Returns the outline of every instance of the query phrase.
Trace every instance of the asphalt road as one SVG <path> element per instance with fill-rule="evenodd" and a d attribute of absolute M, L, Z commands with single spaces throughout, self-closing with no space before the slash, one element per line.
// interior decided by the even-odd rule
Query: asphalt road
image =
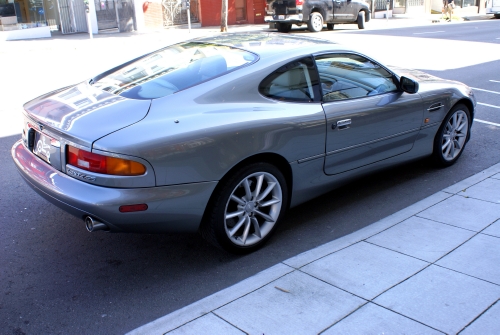
<path fill-rule="evenodd" d="M 476 90 L 479 104 L 475 118 L 484 122 L 475 122 L 472 129 L 472 138 L 458 163 L 448 169 L 437 169 L 426 159 L 385 171 L 359 180 L 291 210 L 277 233 L 265 247 L 251 255 L 235 256 L 211 247 L 196 234 L 166 234 L 156 235 L 89 233 L 84 229 L 84 223 L 53 206 L 32 191 L 16 173 L 9 150 L 19 135 L 0 137 L 0 283 L 0 334 L 122 334 L 240 281 L 283 260 L 362 228 L 480 171 L 500 161 L 500 94 Z M 404 49 L 397 43 L 377 52 L 381 56 L 405 64 L 415 57 L 417 67 L 445 78 L 460 80 L 476 88 L 500 92 L 500 52 L 490 58 L 483 58 L 499 36 L 500 19 L 493 28 L 478 33 L 473 29 L 465 29 L 459 24 L 442 38 L 455 40 L 453 50 L 428 50 L 429 43 L 419 37 L 411 40 L 411 47 Z M 414 37 L 416 28 L 366 32 L 327 32 L 322 36 L 341 39 L 386 41 L 383 36 L 393 39 Z M 462 59 L 450 67 L 432 63 L 434 58 L 446 58 L 450 55 Z M 474 62 L 460 51 L 466 49 L 476 56 Z M 433 43 L 446 44 L 443 40 L 433 36 Z M 421 59 L 427 59 L 429 65 L 420 65 Z M 477 38 L 486 43 L 471 44 Z"/>

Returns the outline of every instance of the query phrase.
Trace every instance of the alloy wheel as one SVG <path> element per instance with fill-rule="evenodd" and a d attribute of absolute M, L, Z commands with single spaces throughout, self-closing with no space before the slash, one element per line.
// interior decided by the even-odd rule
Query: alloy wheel
<path fill-rule="evenodd" d="M 280 214 L 283 201 L 283 196 L 281 187 L 279 182 L 272 174 L 265 172 L 257 172 L 249 175 L 242 180 L 235 188 L 232 192 L 225 207 L 224 218 L 224 227 L 227 235 L 231 242 L 237 245 L 247 247 L 257 244 L 269 234 L 277 221 Z"/>
<path fill-rule="evenodd" d="M 443 131 L 441 145 L 442 154 L 443 158 L 447 161 L 451 161 L 459 155 L 463 149 L 466 142 L 469 126 L 468 127 L 469 122 L 467 113 L 462 110 L 457 110 L 449 119 Z"/>

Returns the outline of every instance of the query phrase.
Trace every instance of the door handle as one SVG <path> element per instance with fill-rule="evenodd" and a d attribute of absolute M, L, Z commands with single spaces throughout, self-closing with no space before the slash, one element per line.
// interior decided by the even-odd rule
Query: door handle
<path fill-rule="evenodd" d="M 427 111 L 432 112 L 436 111 L 442 108 L 443 106 L 444 108 L 444 105 L 440 103 L 438 103 L 431 105 L 427 110 Z"/>
<path fill-rule="evenodd" d="M 342 130 L 350 128 L 351 123 L 351 119 L 343 119 L 345 120 L 340 120 L 335 123 L 332 124 L 332 129 L 334 129 L 338 128 L 338 130 Z"/>

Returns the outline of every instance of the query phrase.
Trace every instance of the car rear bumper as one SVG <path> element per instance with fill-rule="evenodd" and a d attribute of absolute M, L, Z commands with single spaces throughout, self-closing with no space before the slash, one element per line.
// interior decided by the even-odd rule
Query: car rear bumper
<path fill-rule="evenodd" d="M 73 178 L 55 169 L 31 153 L 20 140 L 13 145 L 11 152 L 12 156 L 21 175 L 34 190 L 47 200 L 66 211 L 82 219 L 89 216 L 106 224 L 110 231 L 137 232 L 149 233 L 156 232 L 196 231 L 201 221 L 205 208 L 217 182 L 208 182 L 145 188 L 111 188 L 94 185 Z M 123 205 L 144 204 L 149 205 L 146 211 L 127 213 L 121 213 L 118 208 Z"/>
<path fill-rule="evenodd" d="M 303 15 L 301 14 L 297 14 L 295 15 L 279 15 L 265 16 L 264 19 L 265 22 L 282 22 L 294 24 L 296 23 L 303 22 Z"/>

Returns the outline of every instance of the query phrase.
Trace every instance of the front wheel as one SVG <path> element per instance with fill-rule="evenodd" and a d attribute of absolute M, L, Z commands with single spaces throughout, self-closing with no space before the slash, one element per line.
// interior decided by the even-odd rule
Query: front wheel
<path fill-rule="evenodd" d="M 462 153 L 469 137 L 469 131 L 471 123 L 471 119 L 469 110 L 464 104 L 458 104 L 447 115 L 437 133 L 434 142 L 433 157 L 437 164 L 444 167 L 453 165 L 458 159 Z"/>
<path fill-rule="evenodd" d="M 228 178 L 214 196 L 213 200 L 210 205 L 209 211 L 202 226 L 202 235 L 215 245 L 233 253 L 244 253 L 253 251 L 261 247 L 274 232 L 288 205 L 288 190 L 285 178 L 278 168 L 268 163 L 255 163 L 241 169 Z"/>
<path fill-rule="evenodd" d="M 359 12 L 358 15 L 357 20 L 357 24 L 359 29 L 364 29 L 365 27 L 365 17 L 364 12 Z"/>
<path fill-rule="evenodd" d="M 311 14 L 308 23 L 308 30 L 312 32 L 318 32 L 322 30 L 323 28 L 323 18 L 321 14 L 316 12 L 312 13 Z"/>

